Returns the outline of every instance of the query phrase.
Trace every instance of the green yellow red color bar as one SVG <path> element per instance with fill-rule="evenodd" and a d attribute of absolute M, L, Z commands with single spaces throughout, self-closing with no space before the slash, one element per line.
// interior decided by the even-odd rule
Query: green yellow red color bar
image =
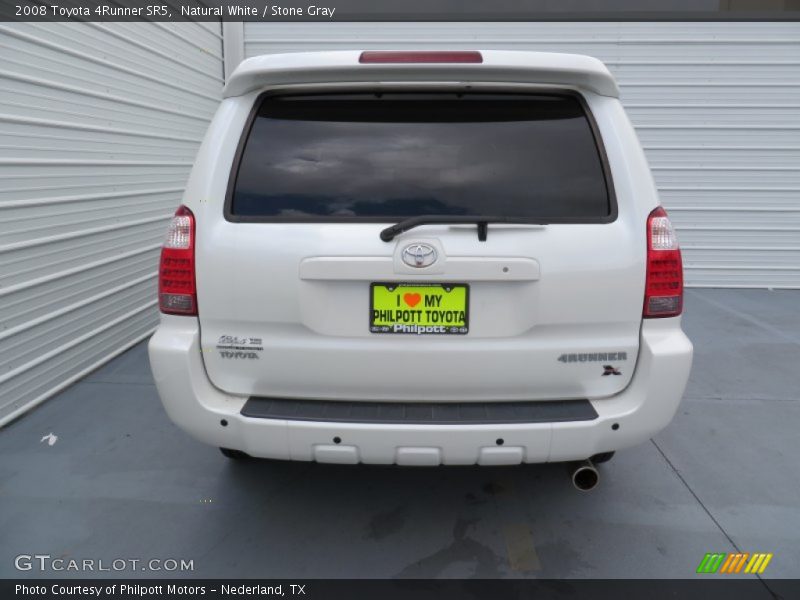
<path fill-rule="evenodd" d="M 707 553 L 702 560 L 697 569 L 696 573 L 709 574 L 715 573 L 728 574 L 734 574 L 743 572 L 753 574 L 760 574 L 764 572 L 773 557 L 773 553 Z"/>

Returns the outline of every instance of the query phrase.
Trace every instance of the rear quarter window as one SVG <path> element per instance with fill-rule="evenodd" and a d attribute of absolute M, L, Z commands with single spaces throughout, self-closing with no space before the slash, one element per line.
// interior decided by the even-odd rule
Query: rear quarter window
<path fill-rule="evenodd" d="M 534 222 L 604 222 L 614 219 L 615 207 L 605 159 L 590 117 L 578 96 L 570 94 L 510 95 L 468 93 L 395 94 L 264 96 L 258 103 L 235 162 L 227 202 L 227 216 L 233 220 L 334 221 L 390 221 L 420 215 L 509 217 Z"/>

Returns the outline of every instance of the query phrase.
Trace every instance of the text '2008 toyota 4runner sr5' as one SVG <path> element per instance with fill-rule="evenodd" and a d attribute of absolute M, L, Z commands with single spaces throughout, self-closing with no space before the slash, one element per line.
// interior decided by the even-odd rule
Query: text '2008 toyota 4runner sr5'
<path fill-rule="evenodd" d="M 521 52 L 370 52 L 344 51 L 263 56 L 246 60 L 232 75 L 193 168 L 182 205 L 174 215 L 161 255 L 159 289 L 161 324 L 148 345 L 152 368 L 166 411 L 180 427 L 232 456 L 400 465 L 503 464 L 607 459 L 614 450 L 642 442 L 667 425 L 677 410 L 689 373 L 693 347 L 681 329 L 683 282 L 681 255 L 671 223 L 661 206 L 644 154 L 619 100 L 617 84 L 601 62 L 585 56 Z M 584 488 L 597 479 L 589 463 Z"/>

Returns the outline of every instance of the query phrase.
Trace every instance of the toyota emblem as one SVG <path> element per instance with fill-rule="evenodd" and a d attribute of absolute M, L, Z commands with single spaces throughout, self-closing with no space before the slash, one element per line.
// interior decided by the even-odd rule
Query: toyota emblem
<path fill-rule="evenodd" d="M 420 243 L 414 243 L 405 247 L 402 252 L 402 259 L 404 263 L 412 267 L 421 268 L 427 267 L 433 264 L 437 258 L 437 253 L 435 248 L 431 245 Z"/>

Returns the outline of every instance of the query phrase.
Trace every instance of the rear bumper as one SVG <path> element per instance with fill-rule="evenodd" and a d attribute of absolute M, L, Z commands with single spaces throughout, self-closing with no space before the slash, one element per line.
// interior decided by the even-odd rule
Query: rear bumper
<path fill-rule="evenodd" d="M 688 378 L 692 359 L 692 345 L 680 328 L 678 319 L 645 320 L 642 327 L 640 351 L 634 376 L 627 388 L 616 396 L 590 401 L 598 416 L 593 420 L 497 424 L 446 424 L 356 423 L 253 418 L 240 414 L 248 398 L 223 393 L 211 384 L 206 374 L 201 354 L 197 319 L 188 317 L 162 316 L 162 323 L 149 342 L 150 362 L 157 387 L 167 413 L 176 424 L 201 441 L 217 446 L 241 450 L 258 457 L 326 462 L 419 465 L 456 464 L 506 464 L 568 461 L 585 459 L 595 454 L 632 446 L 648 439 L 667 425 L 677 410 Z"/>

